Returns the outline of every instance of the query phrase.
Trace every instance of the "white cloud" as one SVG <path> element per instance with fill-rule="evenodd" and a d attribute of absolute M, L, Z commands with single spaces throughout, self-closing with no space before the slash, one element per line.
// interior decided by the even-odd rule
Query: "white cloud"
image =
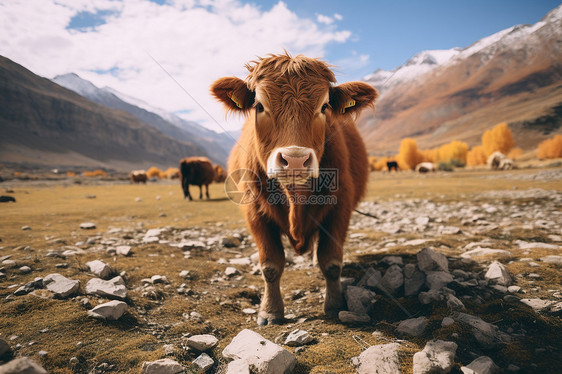
<path fill-rule="evenodd" d="M 339 21 L 343 20 L 343 16 L 337 13 L 336 12 L 333 16 L 334 19 Z"/>
<path fill-rule="evenodd" d="M 328 25 L 333 23 L 334 21 L 334 19 L 328 16 L 320 14 L 317 14 L 317 22 L 322 23 Z"/>
<path fill-rule="evenodd" d="M 282 2 L 267 10 L 235 0 L 177 0 L 162 6 L 143 0 L 58 0 L 54 1 L 34 0 L 16 0 L 0 4 L 0 53 L 40 75 L 51 78 L 58 74 L 73 72 L 101 87 L 107 86 L 169 111 L 189 111 L 188 118 L 219 131 L 223 128 L 232 129 L 240 125 L 241 120 L 232 120 L 227 123 L 221 107 L 209 94 L 209 86 L 216 79 L 223 76 L 245 77 L 244 63 L 270 53 L 280 53 L 285 49 L 293 54 L 303 53 L 313 57 L 323 57 L 327 44 L 348 41 L 352 33 L 332 27 L 326 27 L 324 22 L 300 18 Z M 79 12 L 95 13 L 102 10 L 114 12 L 107 16 L 105 24 L 79 31 L 66 29 L 71 19 Z M 220 127 L 154 62 L 152 56 L 220 123 Z M 111 70 L 114 74 L 100 73 Z"/>

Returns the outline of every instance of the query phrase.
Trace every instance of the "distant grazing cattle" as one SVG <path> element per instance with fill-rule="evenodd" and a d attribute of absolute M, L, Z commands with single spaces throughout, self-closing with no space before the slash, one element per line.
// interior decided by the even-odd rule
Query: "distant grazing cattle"
<path fill-rule="evenodd" d="M 208 185 L 215 179 L 215 173 L 213 165 L 209 159 L 205 157 L 189 157 L 181 160 L 180 163 L 180 178 L 182 187 L 184 194 L 184 198 L 189 198 L 190 202 L 192 199 L 189 189 L 189 185 L 199 186 L 200 190 L 200 199 L 203 199 L 202 186 L 205 186 L 207 200 L 209 197 Z"/>
<path fill-rule="evenodd" d="M 417 164 L 415 168 L 415 171 L 420 173 L 435 172 L 436 170 L 435 166 L 433 163 L 429 162 L 424 162 Z"/>
<path fill-rule="evenodd" d="M 487 160 L 487 165 L 489 169 L 496 170 L 509 170 L 513 168 L 513 161 L 506 156 L 502 152 L 496 151 L 489 156 Z"/>
<path fill-rule="evenodd" d="M 227 173 L 225 169 L 219 165 L 217 163 L 215 166 L 214 164 L 215 175 L 215 179 L 214 181 L 218 183 L 222 183 L 226 181 L 227 177 Z"/>
<path fill-rule="evenodd" d="M 394 171 L 398 171 L 398 163 L 395 161 L 389 161 L 385 164 L 387 164 L 388 171 L 391 172 L 394 168 Z"/>
<path fill-rule="evenodd" d="M 243 113 L 247 118 L 240 137 L 229 156 L 228 169 L 231 174 L 242 168 L 251 171 L 237 185 L 240 195 L 256 197 L 243 207 L 246 219 L 258 248 L 265 289 L 258 317 L 258 325 L 281 323 L 284 319 L 284 307 L 280 287 L 280 279 L 284 269 L 285 257 L 281 236 L 286 235 L 298 255 L 303 254 L 316 248 L 316 258 L 326 281 L 324 309 L 327 314 L 335 314 L 345 306 L 340 279 L 342 269 L 343 247 L 352 211 L 365 192 L 369 171 L 366 149 L 354 121 L 360 110 L 373 105 L 378 92 L 371 86 L 362 82 L 352 82 L 336 85 L 334 75 L 325 62 L 301 56 L 271 55 L 248 64 L 249 75 L 245 81 L 235 77 L 222 78 L 213 83 L 211 91 L 230 111 Z"/>
<path fill-rule="evenodd" d="M 145 170 L 135 170 L 131 172 L 129 176 L 130 179 L 133 184 L 138 183 L 145 183 L 145 185 L 148 179 L 148 178 L 147 174 Z"/>
<path fill-rule="evenodd" d="M 5 202 L 16 202 L 16 200 L 15 198 L 11 196 L 1 195 L 0 198 L 0 202 L 4 203 Z"/>

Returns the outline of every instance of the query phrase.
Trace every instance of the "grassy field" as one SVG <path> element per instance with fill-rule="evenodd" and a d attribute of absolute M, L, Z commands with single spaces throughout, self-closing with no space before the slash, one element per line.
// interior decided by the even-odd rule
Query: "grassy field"
<path fill-rule="evenodd" d="M 51 373 L 125 372 L 140 373 L 142 362 L 165 357 L 164 344 L 174 344 L 171 357 L 187 365 L 197 356 L 193 352 L 183 348 L 186 334 L 211 333 L 219 338 L 219 344 L 210 354 L 217 362 L 213 370 L 218 373 L 223 367 L 222 350 L 241 329 L 250 328 L 273 341 L 298 327 L 315 336 L 315 342 L 298 354 L 297 373 L 353 373 L 349 360 L 363 351 L 356 339 L 360 338 L 370 344 L 381 344 L 393 339 L 397 308 L 381 299 L 381 317 L 375 325 L 349 327 L 322 315 L 322 294 L 323 280 L 317 268 L 308 266 L 289 268 L 282 279 L 282 290 L 285 296 L 286 314 L 294 314 L 296 319 L 283 326 L 256 327 L 255 315 L 242 313 L 243 308 L 257 308 L 262 287 L 261 275 L 252 275 L 249 267 L 243 267 L 242 275 L 231 278 L 223 276 L 229 260 L 249 256 L 256 251 L 248 237 L 238 248 L 223 249 L 219 240 L 226 236 L 247 237 L 244 220 L 239 208 L 227 198 L 222 184 L 213 184 L 210 189 L 211 201 L 184 201 L 179 183 L 164 181 L 139 185 L 118 182 L 82 183 L 35 182 L 31 183 L 8 181 L 0 185 L 1 192 L 15 197 L 18 202 L 0 205 L 0 257 L 7 256 L 17 264 L 6 267 L 0 264 L 4 277 L 0 278 L 0 337 L 16 348 L 16 356 L 31 356 Z M 425 199 L 441 203 L 462 202 L 470 204 L 475 195 L 484 191 L 540 189 L 562 191 L 562 181 L 524 178 L 538 169 L 504 172 L 503 176 L 487 171 L 461 171 L 423 175 L 408 173 L 372 173 L 365 200 L 374 202 Z M 87 317 L 86 310 L 106 300 L 85 294 L 84 286 L 92 277 L 84 263 L 95 259 L 103 260 L 124 276 L 128 290 L 129 313 L 116 322 L 104 322 Z M 16 287 L 52 273 L 58 273 L 81 282 L 80 296 L 64 300 L 55 300 L 40 292 L 23 296 L 13 296 Z M 525 362 L 538 357 L 527 342 L 513 343 L 494 353 L 495 360 L 506 366 L 509 359 L 525 368 Z M 454 331 L 436 329 L 425 335 L 402 342 L 405 373 L 411 371 L 411 356 L 423 348 L 426 341 L 435 337 L 445 338 Z M 518 311 L 521 320 L 533 319 L 541 327 L 532 332 L 539 334 L 562 332 L 559 317 L 533 315 L 531 310 Z M 200 240 L 219 238 L 205 250 L 192 250 L 187 256 L 182 250 L 165 243 L 180 238 Z M 362 273 L 359 264 L 373 262 L 373 256 L 353 254 L 357 248 L 349 245 L 345 276 Z M 548 267 L 542 275 L 541 289 L 560 289 L 561 279 L 558 267 Z M 362 231 L 374 245 L 391 237 L 412 239 L 412 235 L 382 233 L 375 228 Z M 493 303 L 479 306 L 483 314 L 499 319 L 517 318 L 501 316 L 505 306 Z M 107 247 L 128 243 L 133 247 L 133 256 L 125 257 L 108 254 Z M 165 228 L 159 243 L 139 242 L 147 229 Z M 64 258 L 44 256 L 51 250 L 75 248 L 83 249 L 78 254 Z M 166 276 L 170 284 L 144 287 L 143 280 L 157 274 Z M 430 311 L 432 324 L 437 324 L 448 312 L 436 306 Z M 408 250 L 399 247 L 383 254 L 413 255 L 420 247 Z M 558 361 L 536 362 L 544 372 L 549 372 Z M 80 230 L 82 222 L 93 222 L 97 227 L 93 230 Z M 444 236 L 443 241 L 455 249 L 455 238 Z M 192 278 L 184 279 L 179 276 L 181 270 L 189 270 Z M 201 320 L 183 316 L 195 311 L 202 316 Z M 402 298 L 403 305 L 417 308 L 414 301 Z M 33 271 L 24 275 L 18 270 L 22 266 L 29 266 Z M 519 239 L 528 239 L 541 233 L 526 232 Z M 549 347 L 557 340 L 545 335 L 544 340 Z M 179 294 L 177 290 L 183 282 L 189 292 Z M 530 254 L 534 257 L 554 253 L 544 251 Z M 198 189 L 192 187 L 192 195 L 198 196 Z M 514 263 L 509 271 L 519 271 Z M 305 322 L 296 323 L 297 318 L 306 318 Z M 372 335 L 375 330 L 381 331 L 383 335 Z M 554 350 L 560 352 L 560 344 Z"/>

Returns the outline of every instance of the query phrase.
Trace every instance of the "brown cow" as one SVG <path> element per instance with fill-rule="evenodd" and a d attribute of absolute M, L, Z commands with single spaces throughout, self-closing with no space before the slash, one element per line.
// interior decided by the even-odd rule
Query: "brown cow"
<path fill-rule="evenodd" d="M 230 111 L 238 111 L 247 117 L 240 137 L 229 158 L 228 169 L 231 173 L 239 169 L 249 170 L 237 188 L 247 196 L 255 196 L 255 200 L 244 206 L 245 217 L 259 250 L 259 259 L 265 284 L 265 293 L 261 303 L 258 321 L 260 325 L 281 323 L 284 318 L 284 307 L 280 289 L 280 279 L 284 269 L 285 257 L 281 235 L 286 235 L 298 255 L 312 250 L 316 243 L 316 258 L 326 281 L 325 313 L 333 315 L 345 307 L 340 279 L 343 257 L 343 247 L 352 211 L 365 192 L 369 169 L 365 147 L 354 122 L 356 115 L 363 109 L 372 105 L 377 95 L 376 89 L 365 83 L 353 82 L 336 85 L 334 74 L 324 62 L 302 56 L 271 55 L 246 65 L 250 74 L 245 81 L 234 77 L 218 79 L 212 86 L 211 91 Z"/>
<path fill-rule="evenodd" d="M 226 181 L 227 177 L 227 173 L 225 169 L 221 166 L 217 164 L 215 164 L 214 167 L 215 173 L 215 177 L 214 181 L 218 183 L 222 183 Z"/>
<path fill-rule="evenodd" d="M 148 178 L 147 174 L 145 170 L 134 170 L 130 173 L 129 177 L 131 181 L 133 184 L 138 183 L 142 183 L 146 184 Z"/>
<path fill-rule="evenodd" d="M 180 160 L 180 178 L 182 187 L 184 194 L 184 198 L 189 198 L 190 202 L 192 199 L 189 189 L 189 185 L 195 185 L 200 187 L 200 199 L 203 198 L 202 188 L 203 184 L 206 188 L 206 197 L 209 199 L 208 185 L 213 182 L 215 175 L 213 165 L 209 159 L 205 157 L 190 157 Z"/>

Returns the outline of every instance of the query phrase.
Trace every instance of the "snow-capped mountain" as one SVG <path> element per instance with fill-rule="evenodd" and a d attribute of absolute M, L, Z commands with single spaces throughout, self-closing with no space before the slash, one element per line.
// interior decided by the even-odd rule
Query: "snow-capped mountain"
<path fill-rule="evenodd" d="M 109 87 L 99 88 L 73 73 L 53 77 L 54 82 L 83 96 L 97 103 L 112 109 L 124 110 L 135 117 L 159 130 L 166 135 L 178 140 L 198 144 L 206 151 L 208 156 L 215 161 L 224 165 L 229 152 L 234 143 L 233 139 L 226 134 L 219 134 L 196 123 L 185 120 L 171 113 L 153 107 L 142 101 L 119 92 Z"/>
<path fill-rule="evenodd" d="M 479 143 L 483 132 L 501 122 L 507 122 L 511 128 L 518 146 L 527 149 L 534 149 L 540 141 L 562 131 L 562 4 L 533 25 L 516 25 L 488 36 L 464 48 L 421 52 L 391 71 L 378 70 L 364 79 L 378 89 L 381 94 L 375 105 L 376 113 L 364 112 L 357 123 L 367 143 L 369 151 L 374 154 L 392 154 L 397 152 L 400 140 L 406 137 L 416 138 L 421 148 L 436 147 L 452 140 L 466 141 L 470 146 Z"/>
<path fill-rule="evenodd" d="M 385 70 L 379 69 L 363 78 L 363 80 L 375 87 L 383 94 L 392 88 L 403 83 L 414 81 L 437 68 L 443 67 L 461 62 L 467 58 L 477 53 L 482 53 L 482 57 L 483 61 L 492 57 L 500 50 L 508 46 L 514 46 L 518 43 L 527 39 L 536 31 L 547 25 L 559 22 L 562 17 L 562 5 L 550 12 L 542 19 L 534 25 L 516 25 L 493 34 L 487 37 L 481 39 L 469 46 L 464 48 L 457 47 L 445 50 L 431 50 L 423 51 L 413 56 L 402 65 L 392 70 Z"/>

